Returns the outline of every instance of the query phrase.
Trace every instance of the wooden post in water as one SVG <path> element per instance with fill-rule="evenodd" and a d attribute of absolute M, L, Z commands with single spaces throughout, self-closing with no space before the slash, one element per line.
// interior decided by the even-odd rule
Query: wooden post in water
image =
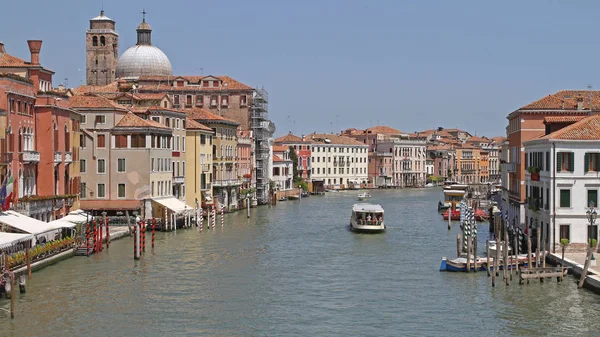
<path fill-rule="evenodd" d="M 590 243 L 588 249 L 584 266 L 578 285 L 579 290 L 583 287 L 589 266 L 591 261 L 591 257 L 593 253 L 594 248 Z"/>
<path fill-rule="evenodd" d="M 99 223 L 99 249 L 97 249 L 101 252 L 103 249 L 103 232 L 104 222 L 101 220 Z"/>
<path fill-rule="evenodd" d="M 472 239 L 473 249 L 473 254 L 474 264 L 475 266 L 474 271 L 477 272 L 478 264 L 477 266 L 478 261 L 477 256 L 477 237 L 475 236 L 474 235 Z M 474 233 L 474 230 L 472 229 L 471 233 Z M 476 224 L 475 225 L 476 227 Z"/>
<path fill-rule="evenodd" d="M 532 251 L 531 242 L 531 238 L 532 237 L 528 236 L 528 268 L 531 270 L 533 268 L 532 263 Z M 527 279 L 527 283 L 529 283 L 529 279 Z"/>
<path fill-rule="evenodd" d="M 539 268 L 540 266 L 541 259 L 540 258 L 540 254 L 541 236 L 541 232 L 539 227 L 536 231 L 537 240 L 536 255 L 536 268 Z"/>
<path fill-rule="evenodd" d="M 460 234 L 457 234 L 457 257 L 460 257 L 461 253 L 461 238 Z"/>
<path fill-rule="evenodd" d="M 247 218 L 250 218 L 250 208 L 251 200 L 249 196 L 248 196 L 246 200 L 247 200 L 246 204 L 247 212 Z"/>
<path fill-rule="evenodd" d="M 517 277 L 519 274 L 519 263 L 518 256 L 519 252 L 518 239 L 519 235 L 518 231 L 515 231 L 514 242 L 514 249 L 515 267 L 515 273 Z"/>
<path fill-rule="evenodd" d="M 501 241 L 500 239 L 499 241 L 497 236 L 496 245 L 496 249 L 494 259 L 494 272 L 496 276 L 500 276 L 499 270 L 500 266 L 500 253 L 501 245 Z"/>
<path fill-rule="evenodd" d="M 486 262 L 487 276 L 490 277 L 490 259 L 489 240 L 486 240 Z"/>
<path fill-rule="evenodd" d="M 544 240 L 542 240 L 541 255 L 541 263 L 543 268 L 545 269 L 546 267 L 546 263 L 545 259 L 546 255 L 545 256 L 546 246 L 546 241 Z M 542 277 L 541 279 L 540 277 L 540 282 L 544 282 L 544 277 Z"/>
<path fill-rule="evenodd" d="M 451 213 L 452 207 L 448 209 L 448 220 L 447 229 L 450 230 L 451 230 Z"/>
<path fill-rule="evenodd" d="M 109 223 L 109 219 L 108 219 L 105 214 L 106 235 L 106 247 L 108 250 L 110 243 L 110 238 Z"/>
<path fill-rule="evenodd" d="M 155 240 L 155 230 L 156 220 L 153 216 L 152 221 L 152 239 L 151 237 L 152 243 L 151 241 L 152 248 L 154 248 Z"/>
<path fill-rule="evenodd" d="M 507 230 L 505 228 L 504 233 L 504 239 L 505 237 L 504 244 L 504 259 L 503 257 L 504 263 L 503 261 L 504 267 L 504 275 L 505 283 L 508 287 L 509 283 L 509 274 L 508 270 L 511 266 L 509 260 L 509 256 L 508 252 L 509 246 L 509 238 Z"/>
<path fill-rule="evenodd" d="M 472 239 L 470 236 L 466 238 L 467 242 L 467 249 L 466 260 L 466 264 L 467 272 L 470 272 L 471 270 L 471 245 Z"/>

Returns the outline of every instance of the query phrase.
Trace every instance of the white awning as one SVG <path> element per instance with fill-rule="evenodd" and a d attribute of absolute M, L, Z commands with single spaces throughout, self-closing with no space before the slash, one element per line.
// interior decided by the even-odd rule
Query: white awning
<path fill-rule="evenodd" d="M 3 223 L 17 230 L 35 235 L 44 233 L 64 227 L 62 226 L 56 226 L 56 224 L 52 224 L 41 221 L 21 214 L 10 210 L 0 213 L 0 223 Z"/>
<path fill-rule="evenodd" d="M 0 249 L 3 249 L 11 246 L 15 244 L 33 239 L 33 235 L 29 234 L 24 234 L 10 233 L 0 232 Z"/>
<path fill-rule="evenodd" d="M 82 211 L 78 211 L 74 212 L 71 212 L 66 216 L 58 220 L 69 222 L 76 224 L 79 224 L 86 223 L 88 218 L 88 214 Z"/>
<path fill-rule="evenodd" d="M 60 218 L 62 219 L 55 220 L 48 223 L 49 224 L 53 225 L 56 229 L 61 228 L 73 228 L 77 226 L 77 223 L 72 222 L 64 220 L 66 218 Z"/>
<path fill-rule="evenodd" d="M 153 198 L 152 200 L 162 205 L 167 208 L 176 213 L 181 213 L 187 210 L 191 210 L 195 209 L 187 205 L 183 202 L 174 197 L 162 197 L 160 198 Z"/>
<path fill-rule="evenodd" d="M 208 203 L 212 202 L 213 199 L 212 198 L 207 192 L 202 192 L 202 195 L 204 199 L 204 202 L 208 202 Z"/>

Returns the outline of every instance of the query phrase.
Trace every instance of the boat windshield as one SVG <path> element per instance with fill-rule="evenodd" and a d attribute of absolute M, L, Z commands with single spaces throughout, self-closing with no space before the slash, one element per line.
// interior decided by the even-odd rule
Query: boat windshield
<path fill-rule="evenodd" d="M 375 212 L 357 212 L 355 213 L 357 224 L 362 225 L 380 225 L 384 222 L 383 213 Z"/>

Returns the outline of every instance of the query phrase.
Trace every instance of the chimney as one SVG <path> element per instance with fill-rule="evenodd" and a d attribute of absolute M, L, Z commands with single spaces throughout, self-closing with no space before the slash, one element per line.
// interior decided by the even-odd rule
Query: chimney
<path fill-rule="evenodd" d="M 42 44 L 42 40 L 29 40 L 27 41 L 29 46 L 31 57 L 31 64 L 34 65 L 38 65 L 40 64 L 39 59 L 39 55 L 41 48 Z"/>
<path fill-rule="evenodd" d="M 582 110 L 584 109 L 583 104 L 583 99 L 582 97 L 578 97 L 577 100 L 577 110 Z"/>
<path fill-rule="evenodd" d="M 0 57 L 2 57 L 5 52 L 5 50 L 4 43 L 2 42 L 0 42 Z"/>
<path fill-rule="evenodd" d="M 303 136 L 301 138 L 304 143 L 305 140 L 305 135 L 301 135 Z"/>

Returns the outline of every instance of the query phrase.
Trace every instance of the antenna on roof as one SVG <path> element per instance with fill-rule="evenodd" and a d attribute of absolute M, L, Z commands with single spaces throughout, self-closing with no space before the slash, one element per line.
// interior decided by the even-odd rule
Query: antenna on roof
<path fill-rule="evenodd" d="M 592 90 L 592 85 L 590 84 L 588 84 L 587 87 L 589 91 L 589 99 L 590 109 L 590 113 L 594 112 L 593 111 Z"/>

